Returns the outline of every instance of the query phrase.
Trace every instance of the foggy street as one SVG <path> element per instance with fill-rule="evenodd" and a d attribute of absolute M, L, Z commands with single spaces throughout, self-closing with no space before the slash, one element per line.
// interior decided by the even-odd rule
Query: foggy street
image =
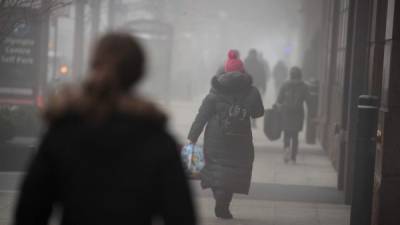
<path fill-rule="evenodd" d="M 0 0 L 0 225 L 162 225 L 400 225 L 400 0 L 95 0 Z"/>
<path fill-rule="evenodd" d="M 192 181 L 191 185 L 195 193 L 196 204 L 199 210 L 199 216 L 202 225 L 222 225 L 226 224 L 245 225 L 348 225 L 350 207 L 343 204 L 343 194 L 336 189 L 337 175 L 326 155 L 320 147 L 307 145 L 301 148 L 297 164 L 283 164 L 281 140 L 273 142 L 268 141 L 262 131 L 261 121 L 258 122 L 258 129 L 254 129 L 254 135 L 256 151 L 252 185 L 249 196 L 239 195 L 232 201 L 232 211 L 238 220 L 232 221 L 226 221 L 214 218 L 213 212 L 214 202 L 210 191 L 201 189 L 198 181 Z M 180 140 L 184 141 L 187 131 L 190 127 L 190 122 L 196 114 L 195 105 L 200 103 L 171 102 L 169 106 L 164 106 L 171 116 L 170 128 Z M 14 186 L 20 177 L 19 173 L 0 173 L 0 187 L 7 190 L 0 193 L 0 225 L 8 225 L 15 198 Z M 10 182 L 5 184 L 5 179 Z"/>
<path fill-rule="evenodd" d="M 252 186 L 249 196 L 240 196 L 232 201 L 232 210 L 239 220 L 233 221 L 222 221 L 214 218 L 213 213 L 214 202 L 210 191 L 202 191 L 199 182 L 195 181 L 192 185 L 196 194 L 202 224 L 207 225 L 231 224 L 244 225 L 256 225 L 260 224 L 283 225 L 345 225 L 349 224 L 350 208 L 343 204 L 343 196 L 337 189 L 337 175 L 326 155 L 320 147 L 305 145 L 301 149 L 297 164 L 284 164 L 281 140 L 272 142 L 266 139 L 262 131 L 262 121 L 258 121 L 258 129 L 253 130 L 256 149 Z M 172 116 L 171 127 L 183 141 L 187 132 L 184 132 L 190 128 L 190 123 L 184 122 L 192 120 L 196 112 L 191 103 L 176 103 L 169 106 L 168 110 Z"/>

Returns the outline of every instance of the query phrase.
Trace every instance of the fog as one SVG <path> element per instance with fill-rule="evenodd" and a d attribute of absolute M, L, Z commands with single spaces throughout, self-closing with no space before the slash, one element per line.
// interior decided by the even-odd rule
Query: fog
<path fill-rule="evenodd" d="M 103 34 L 111 30 L 126 31 L 137 37 L 145 49 L 147 61 L 145 79 L 133 92 L 139 90 L 140 94 L 155 102 L 168 113 L 170 130 L 181 143 L 185 143 L 187 135 L 201 102 L 211 88 L 211 79 L 221 69 L 228 58 L 228 50 L 237 50 L 241 60 L 245 63 L 251 49 L 256 51 L 256 57 L 263 63 L 264 77 L 260 80 L 254 80 L 256 86 L 262 84 L 264 91 L 262 98 L 265 108 L 270 108 L 275 103 L 280 86 L 288 77 L 288 69 L 294 66 L 303 67 L 304 81 L 318 80 L 323 68 L 322 58 L 318 54 L 322 45 L 323 4 L 317 0 L 254 0 L 250 1 L 234 0 L 124 0 L 120 1 L 92 1 L 87 4 L 83 1 L 63 1 L 67 4 L 50 10 L 50 17 L 46 20 L 33 13 L 31 23 L 24 23 L 14 30 L 21 32 L 31 32 L 27 40 L 14 36 L 7 37 L 4 42 L 4 51 L 2 57 L 4 75 L 0 79 L 5 88 L 1 88 L 0 92 L 19 95 L 32 96 L 28 99 L 17 97 L 18 104 L 14 105 L 14 100 L 7 99 L 13 104 L 4 106 L 6 124 L 1 132 L 5 139 L 24 144 L 33 148 L 38 144 L 38 138 L 45 129 L 45 125 L 41 121 L 37 108 L 28 105 L 35 103 L 39 105 L 45 103 L 46 99 L 66 84 L 83 82 L 88 74 L 88 61 L 93 43 Z M 17 163 L 10 163 L 11 167 L 22 168 L 28 157 L 26 153 L 23 157 L 16 155 Z M 264 135 L 260 132 L 262 127 L 262 120 L 257 120 L 259 140 L 266 144 Z M 25 61 L 18 60 L 12 63 L 12 59 L 25 59 Z M 283 70 L 285 75 L 275 75 Z M 33 43 L 28 46 L 17 43 Z M 31 71 L 34 76 L 27 76 Z M 7 84 L 13 88 L 6 88 Z"/>
<path fill-rule="evenodd" d="M 319 27 L 319 23 L 304 25 L 309 19 L 305 17 L 304 12 L 313 11 L 315 21 L 322 17 L 321 6 L 317 3 L 315 9 L 307 10 L 303 9 L 302 1 L 289 1 L 271 0 L 267 1 L 255 0 L 247 2 L 237 0 L 231 1 L 189 1 L 173 0 L 147 1 L 125 1 L 118 4 L 118 0 L 114 3 L 115 11 L 113 15 L 109 13 L 110 4 L 103 2 L 100 7 L 97 28 L 99 34 L 111 29 L 117 29 L 128 30 L 140 38 L 147 49 L 148 57 L 147 81 L 144 86 L 145 93 L 158 99 L 167 98 L 186 100 L 200 100 L 208 90 L 211 78 L 223 64 L 227 57 L 228 49 L 238 49 L 243 61 L 246 57 L 250 49 L 256 49 L 268 63 L 268 67 L 272 71 L 278 60 L 284 61 L 289 67 L 295 65 L 302 65 L 305 52 L 311 43 L 311 39 Z M 74 20 L 76 11 L 73 5 L 63 11 L 67 11 L 67 17 L 60 17 L 50 30 L 53 35 L 56 29 L 58 33 L 57 48 L 57 55 L 63 63 L 73 66 L 74 46 Z M 78 55 L 84 54 L 83 60 L 87 59 L 89 46 L 96 34 L 93 30 L 93 9 L 88 5 L 85 9 L 83 30 L 85 34 L 80 34 L 84 48 L 79 50 Z M 274 90 L 266 95 L 269 102 L 274 101 Z M 77 70 L 80 75 L 85 73 L 85 68 L 71 68 Z M 54 42 L 52 38 L 49 43 L 54 50 Z M 50 77 L 58 76 L 50 73 Z"/>
<path fill-rule="evenodd" d="M 399 70 L 398 61 L 400 1 L 387 0 L 63 0 L 0 0 L 0 224 L 46 224 L 47 217 L 58 199 L 70 211 L 65 218 L 76 212 L 87 219 L 93 215 L 103 223 L 113 224 L 115 214 L 123 224 L 137 215 L 170 215 L 170 224 L 194 225 L 195 213 L 201 224 L 231 224 L 219 219 L 235 219 L 232 224 L 332 224 L 351 225 L 399 224 L 398 200 L 399 179 L 397 131 L 400 126 L 398 116 Z M 13 216 L 30 221 L 12 223 Z"/>
<path fill-rule="evenodd" d="M 261 94 L 258 119 L 252 119 L 248 127 L 254 142 L 250 143 L 254 161 L 249 167 L 252 186 L 250 197 L 243 204 L 251 205 L 238 215 L 264 220 L 267 216 L 261 211 L 256 215 L 248 209 L 265 203 L 254 203 L 259 197 L 271 201 L 293 201 L 306 202 L 310 200 L 320 203 L 341 203 L 343 196 L 336 190 L 338 175 L 328 158 L 317 143 L 317 133 L 314 118 L 317 111 L 318 97 L 318 81 L 323 73 L 326 56 L 321 56 L 322 49 L 327 47 L 326 29 L 323 25 L 325 4 L 318 0 L 124 0 L 81 1 L 77 0 L 50 11 L 49 19 L 37 26 L 32 25 L 32 29 L 41 30 L 34 37 L 33 48 L 18 47 L 12 36 L 4 42 L 6 51 L 2 56 L 3 70 L 13 75 L 10 83 L 5 76 L 1 77 L 0 94 L 23 94 L 31 98 L 16 102 L 12 99 L 0 108 L 6 123 L 0 126 L 0 135 L 7 148 L 2 154 L 6 155 L 0 167 L 0 171 L 19 171 L 11 176 L 11 181 L 4 182 L 8 189 L 15 189 L 31 155 L 37 150 L 42 136 L 46 133 L 48 126 L 41 118 L 42 109 L 49 97 L 58 92 L 64 85 L 80 84 L 87 79 L 89 62 L 93 45 L 99 37 L 110 31 L 125 31 L 136 37 L 145 49 L 146 59 L 145 79 L 132 89 L 132 95 L 139 95 L 153 102 L 168 115 L 168 130 L 180 146 L 190 143 L 203 147 L 204 133 L 193 143 L 189 136 L 202 102 L 210 91 L 212 78 L 223 70 L 230 50 L 234 50 L 245 65 L 252 51 L 262 68 L 262 78 L 257 78 L 250 68 L 243 69 L 253 78 L 253 84 Z M 300 132 L 300 138 L 293 138 L 302 145 L 297 165 L 295 155 L 289 161 L 286 144 L 282 149 L 282 143 L 287 137 L 286 133 L 272 141 L 266 137 L 264 127 L 264 109 L 277 109 L 282 104 L 278 102 L 278 93 L 284 82 L 289 80 L 289 70 L 296 66 L 302 69 L 304 81 L 313 92 L 313 109 L 307 108 L 304 125 L 312 131 Z M 201 197 L 195 205 L 205 211 L 213 211 L 210 201 L 212 193 L 200 189 L 199 181 L 192 181 L 193 194 Z M 18 62 L 10 63 L 13 59 L 12 54 L 32 55 L 32 65 Z M 38 83 L 20 82 L 30 80 L 27 71 L 33 71 Z M 313 196 L 313 192 L 322 190 L 322 194 Z"/>
<path fill-rule="evenodd" d="M 63 1 L 67 4 L 50 10 L 50 17 L 46 20 L 32 13 L 32 23 L 23 24 L 14 30 L 21 32 L 33 32 L 27 41 L 16 36 L 5 37 L 2 59 L 4 74 L 0 79 L 3 84 L 2 93 L 29 95 L 29 99 L 18 99 L 19 104 L 3 107 L 7 115 L 25 115 L 24 119 L 12 118 L 10 123 L 18 124 L 13 132 L 8 132 L 11 128 L 5 128 L 2 134 L 7 140 L 11 137 L 18 142 L 22 141 L 32 147 L 36 147 L 37 139 L 45 128 L 41 121 L 36 108 L 20 104 L 45 103 L 46 99 L 65 84 L 83 82 L 88 74 L 88 61 L 93 43 L 103 34 L 113 30 L 126 31 L 137 37 L 145 49 L 147 61 L 145 79 L 134 91 L 152 100 L 169 113 L 171 130 L 181 143 L 185 142 L 187 134 L 202 100 L 210 90 L 212 77 L 224 66 L 229 50 L 237 50 L 240 58 L 245 63 L 251 49 L 256 51 L 256 57 L 263 62 L 264 77 L 262 81 L 265 91 L 262 97 L 265 108 L 269 108 L 275 103 L 280 85 L 288 78 L 287 73 L 288 69 L 294 66 L 302 67 L 305 81 L 318 80 L 323 66 L 321 57 L 317 54 L 323 44 L 321 35 L 323 16 L 323 4 L 316 0 L 254 0 L 250 1 L 234 0 L 123 0 L 119 1 L 91 1 L 89 5 L 82 1 Z M 276 72 L 283 69 L 287 75 L 276 77 Z M 21 166 L 28 156 L 19 161 Z M 19 43 L 31 43 L 28 47 Z M 256 80 L 254 85 L 260 85 L 260 81 Z M 262 121 L 258 120 L 259 126 L 262 127 Z M 28 72 L 32 72 L 33 76 L 27 76 Z M 4 87 L 11 84 L 12 89 Z"/>

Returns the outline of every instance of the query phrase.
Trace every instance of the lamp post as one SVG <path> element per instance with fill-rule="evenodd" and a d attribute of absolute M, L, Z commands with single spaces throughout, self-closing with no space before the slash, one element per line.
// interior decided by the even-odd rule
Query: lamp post
<path fill-rule="evenodd" d="M 75 3 L 75 16 L 74 37 L 73 57 L 72 66 L 73 74 L 73 79 L 79 79 L 81 75 L 83 69 L 84 51 L 84 45 L 85 29 L 84 22 L 85 24 L 84 17 L 86 1 L 84 0 L 75 0 L 74 5 Z"/>

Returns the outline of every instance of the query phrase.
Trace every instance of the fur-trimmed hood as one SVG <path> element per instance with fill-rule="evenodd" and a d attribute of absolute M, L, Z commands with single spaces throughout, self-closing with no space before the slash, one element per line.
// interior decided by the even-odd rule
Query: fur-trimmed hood
<path fill-rule="evenodd" d="M 86 120 L 94 120 L 103 119 L 113 113 L 120 113 L 140 119 L 148 120 L 165 125 L 167 119 L 166 114 L 159 109 L 155 104 L 138 97 L 133 97 L 125 95 L 117 96 L 106 102 L 96 102 L 88 96 L 84 94 L 84 90 L 80 87 L 66 86 L 57 93 L 51 96 L 42 113 L 44 120 L 50 125 L 62 119 L 69 114 L 74 114 Z"/>
<path fill-rule="evenodd" d="M 214 91 L 224 93 L 235 93 L 244 91 L 250 89 L 252 86 L 253 81 L 251 76 L 247 74 L 239 72 L 228 72 L 230 73 L 225 73 L 213 76 L 211 83 L 213 92 Z"/>

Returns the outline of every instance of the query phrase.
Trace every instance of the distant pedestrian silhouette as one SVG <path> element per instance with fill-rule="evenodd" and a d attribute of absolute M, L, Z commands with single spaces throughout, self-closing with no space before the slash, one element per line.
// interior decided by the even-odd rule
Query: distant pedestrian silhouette
<path fill-rule="evenodd" d="M 263 94 L 267 93 L 268 84 L 270 80 L 271 76 L 271 70 L 268 60 L 264 58 L 263 54 L 261 53 L 259 53 L 259 61 L 263 64 L 265 73 L 265 78 L 266 82 L 265 93 Z"/>
<path fill-rule="evenodd" d="M 303 129 L 304 120 L 305 116 L 304 103 L 306 103 L 309 110 L 310 96 L 308 87 L 306 83 L 302 80 L 302 73 L 301 69 L 297 67 L 293 67 L 290 71 L 290 79 L 284 83 L 280 89 L 279 94 L 276 101 L 277 106 L 281 107 L 282 117 L 282 126 L 284 134 L 284 159 L 285 163 L 291 161 L 296 162 L 297 158 L 299 141 L 298 136 L 299 132 Z"/>
<path fill-rule="evenodd" d="M 280 89 L 283 84 L 288 78 L 288 73 L 289 73 L 287 65 L 282 61 L 278 61 L 273 70 L 273 75 L 275 82 L 276 97 L 277 95 L 278 97 L 279 91 Z"/>
<path fill-rule="evenodd" d="M 60 96 L 53 97 L 45 111 L 45 118 L 50 127 L 41 142 L 38 152 L 34 157 L 23 182 L 13 224 L 18 225 L 48 224 L 48 220 L 54 206 L 60 206 L 62 211 L 62 225 L 139 224 L 152 224 L 153 218 L 160 218 L 167 225 L 195 225 L 194 210 L 190 192 L 179 157 L 177 144 L 167 132 L 165 127 L 166 117 L 150 103 L 129 94 L 131 87 L 142 78 L 145 59 L 141 48 L 133 37 L 124 33 L 109 33 L 102 37 L 96 44 L 90 64 L 90 73 L 83 87 L 60 90 Z"/>
<path fill-rule="evenodd" d="M 260 92 L 263 97 L 265 93 L 267 85 L 267 74 L 265 66 L 265 62 L 264 60 L 263 62 L 258 53 L 255 49 L 251 49 L 247 57 L 244 62 L 245 70 L 247 74 L 251 75 L 253 79 L 254 85 Z"/>
<path fill-rule="evenodd" d="M 246 73 L 252 76 L 253 81 L 253 85 L 258 89 L 260 93 L 262 98 L 264 97 L 267 89 L 267 83 L 268 75 L 266 69 L 266 61 L 263 59 L 261 54 L 256 51 L 258 50 L 252 49 L 251 49 L 247 57 L 244 62 L 245 69 Z M 257 124 L 256 119 L 252 119 L 251 122 L 253 128 L 257 128 Z"/>

